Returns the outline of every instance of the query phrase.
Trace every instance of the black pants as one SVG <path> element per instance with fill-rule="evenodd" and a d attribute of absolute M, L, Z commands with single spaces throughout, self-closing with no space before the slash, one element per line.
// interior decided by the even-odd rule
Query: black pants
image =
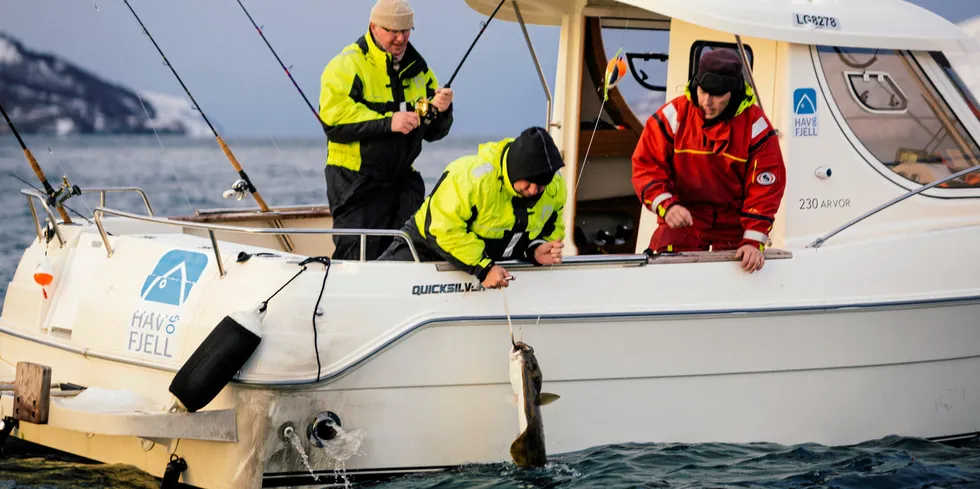
<path fill-rule="evenodd" d="M 406 221 L 413 216 L 424 200 L 424 182 L 417 170 L 399 180 L 382 181 L 342 168 L 328 165 L 325 170 L 325 176 L 334 229 L 401 229 Z M 346 236 L 334 235 L 335 250 L 331 258 L 338 260 L 360 260 L 360 235 Z M 367 236 L 365 254 L 366 260 L 375 260 L 388 248 L 395 238 L 384 236 Z"/>
<path fill-rule="evenodd" d="M 404 239 L 395 239 L 378 259 L 380 261 L 414 261 L 414 258 L 408 245 Z M 421 262 L 448 261 L 437 252 L 431 249 L 426 243 L 413 240 L 413 244 Z"/>

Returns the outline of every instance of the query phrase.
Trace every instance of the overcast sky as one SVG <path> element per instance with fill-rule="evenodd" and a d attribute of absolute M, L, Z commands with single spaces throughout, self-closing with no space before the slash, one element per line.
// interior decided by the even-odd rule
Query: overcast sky
<path fill-rule="evenodd" d="M 322 135 L 319 125 L 235 0 L 129 0 L 210 119 L 220 125 L 224 136 L 287 136 L 314 137 Z M 0 29 L 24 42 L 30 50 L 55 53 L 104 78 L 128 87 L 182 95 L 181 88 L 121 0 L 0 0 Z M 533 123 L 544 123 L 545 98 L 518 24 L 495 21 L 491 23 L 453 83 L 457 104 L 456 135 L 510 135 Z M 374 0 L 242 0 L 269 40 L 313 104 L 317 104 L 320 72 L 332 56 L 366 31 L 368 15 Z M 411 39 L 444 84 L 476 34 L 484 17 L 471 10 L 463 0 L 412 0 L 416 15 L 416 29 Z M 558 28 L 529 26 L 529 31 L 552 91 L 554 86 Z M 980 0 L 912 0 L 956 23 L 980 14 Z"/>

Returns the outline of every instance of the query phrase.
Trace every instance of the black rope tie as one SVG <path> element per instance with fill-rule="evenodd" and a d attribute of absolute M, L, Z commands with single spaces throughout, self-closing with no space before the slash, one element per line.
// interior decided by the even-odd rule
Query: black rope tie
<path fill-rule="evenodd" d="M 298 264 L 304 268 L 299 271 L 266 300 L 261 303 L 259 310 L 260 313 L 266 311 L 269 300 L 270 301 L 301 274 L 307 270 L 310 263 L 319 263 L 324 265 L 325 271 L 323 280 L 316 304 L 313 310 L 312 319 L 312 324 L 314 340 L 313 342 L 317 364 L 316 383 L 320 381 L 321 363 L 318 347 L 318 336 L 316 326 L 316 318 L 325 288 L 331 264 L 331 257 L 324 256 L 308 257 Z"/>
<path fill-rule="evenodd" d="M 329 257 L 324 256 L 322 257 L 312 257 L 300 263 L 304 265 L 310 262 L 322 263 L 325 267 L 325 271 L 323 280 L 316 304 L 313 311 L 312 320 L 314 340 L 314 346 L 317 365 L 316 382 L 320 381 L 321 363 L 318 348 L 318 344 L 316 324 L 317 311 L 319 310 L 319 306 L 325 290 L 326 283 L 329 273 L 331 262 Z"/>
<path fill-rule="evenodd" d="M 260 313 L 266 311 L 268 302 L 273 298 L 294 280 L 302 273 L 307 270 L 307 266 L 303 266 L 303 268 L 299 271 L 267 299 L 261 303 L 259 310 Z"/>

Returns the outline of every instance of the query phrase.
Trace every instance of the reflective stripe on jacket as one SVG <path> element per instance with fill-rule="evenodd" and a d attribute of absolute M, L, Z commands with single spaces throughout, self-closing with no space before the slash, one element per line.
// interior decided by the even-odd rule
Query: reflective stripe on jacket
<path fill-rule="evenodd" d="M 733 117 L 728 120 L 706 121 L 689 91 L 666 104 L 648 119 L 632 158 L 632 181 L 636 194 L 647 207 L 658 215 L 658 221 L 662 226 L 667 209 L 674 204 L 681 204 L 691 212 L 695 227 L 701 229 L 741 228 L 743 232 L 740 245 L 751 244 L 764 248 L 785 188 L 785 169 L 776 134 L 762 110 L 755 105 L 756 97 L 751 87 L 746 83 L 744 97 Z"/>
<path fill-rule="evenodd" d="M 337 166 L 383 179 L 399 178 L 410 172 L 412 163 L 421 151 L 421 138 L 431 142 L 447 136 L 452 122 L 452 106 L 428 125 L 423 125 L 406 135 L 390 131 L 393 112 L 413 110 L 415 101 L 423 97 L 432 98 L 438 86 L 437 78 L 410 42 L 396 72 L 394 68 L 392 56 L 378 47 L 369 31 L 330 61 L 321 75 L 321 89 L 319 103 L 319 115 L 328 139 L 327 165 Z"/>
<path fill-rule="evenodd" d="M 409 234 L 436 250 L 456 266 L 482 279 L 497 260 L 524 259 L 533 262 L 533 251 L 540 243 L 564 239 L 564 226 L 562 214 L 566 198 L 565 183 L 559 172 L 536 198 L 523 198 L 514 189 L 506 172 L 506 153 L 513 138 L 481 144 L 477 154 L 462 157 L 449 164 L 442 176 L 407 227 Z"/>

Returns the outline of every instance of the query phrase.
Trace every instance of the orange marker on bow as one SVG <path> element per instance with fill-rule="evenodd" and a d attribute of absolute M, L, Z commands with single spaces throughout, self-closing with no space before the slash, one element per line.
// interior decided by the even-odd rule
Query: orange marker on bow
<path fill-rule="evenodd" d="M 48 298 L 46 287 L 50 285 L 53 281 L 53 269 L 50 261 L 46 254 L 38 265 L 34 273 L 34 281 L 42 287 L 42 292 L 44 299 Z"/>

